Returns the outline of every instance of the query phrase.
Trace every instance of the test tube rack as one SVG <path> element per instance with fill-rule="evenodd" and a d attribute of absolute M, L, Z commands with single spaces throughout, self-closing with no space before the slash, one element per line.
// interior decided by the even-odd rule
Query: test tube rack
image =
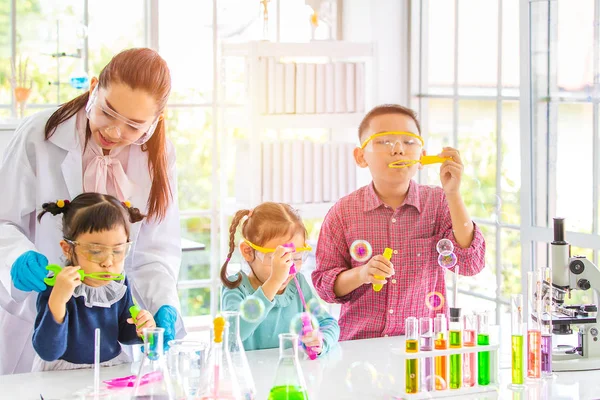
<path fill-rule="evenodd" d="M 497 393 L 499 389 L 499 344 L 490 344 L 471 347 L 452 348 L 441 350 L 421 351 L 414 353 L 407 353 L 404 348 L 392 348 L 391 351 L 393 361 L 402 373 L 397 374 L 397 378 L 393 393 L 394 399 L 427 399 L 436 398 L 453 397 L 478 393 L 495 392 Z M 458 389 L 451 389 L 448 387 L 444 390 L 424 391 L 421 378 L 419 376 L 419 392 L 414 394 L 405 392 L 406 387 L 405 368 L 405 360 L 410 359 L 419 359 L 419 372 L 421 375 L 423 359 L 432 358 L 439 356 L 447 356 L 448 361 L 450 355 L 485 352 L 489 352 L 490 366 L 490 384 L 483 386 L 479 386 L 476 382 L 475 386 L 469 387 L 462 387 Z"/>

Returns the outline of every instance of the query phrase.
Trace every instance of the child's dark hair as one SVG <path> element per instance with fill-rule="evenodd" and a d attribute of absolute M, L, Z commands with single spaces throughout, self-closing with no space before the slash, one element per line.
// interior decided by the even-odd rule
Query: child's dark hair
<path fill-rule="evenodd" d="M 74 240 L 82 233 L 90 233 L 109 230 L 122 225 L 125 230 L 128 241 L 130 232 L 130 223 L 134 223 L 140 221 L 145 217 L 138 208 L 132 207 L 127 203 L 122 203 L 117 199 L 110 195 L 89 192 L 80 194 L 71 201 L 65 200 L 59 200 L 55 202 L 49 202 L 42 205 L 43 211 L 38 214 L 38 223 L 47 212 L 53 215 L 63 214 L 63 236 L 65 239 Z"/>
<path fill-rule="evenodd" d="M 227 258 L 220 271 L 220 277 L 223 285 L 231 289 L 236 288 L 241 284 L 242 276 L 238 273 L 237 280 L 231 281 L 227 275 L 227 266 L 235 249 L 235 237 L 238 226 L 244 217 L 248 217 L 242 223 L 242 237 L 258 246 L 262 246 L 271 239 L 287 235 L 291 239 L 296 233 L 302 233 L 306 239 L 307 231 L 297 211 L 287 204 L 270 202 L 266 202 L 261 204 L 252 210 L 241 210 L 237 211 L 232 221 L 229 232 L 229 250 Z"/>
<path fill-rule="evenodd" d="M 421 129 L 420 124 L 417 117 L 417 113 L 413 110 L 409 108 L 396 104 L 382 104 L 371 109 L 365 116 L 361 122 L 359 126 L 358 133 L 359 139 L 362 143 L 362 137 L 363 133 L 367 130 L 372 119 L 376 117 L 381 115 L 394 114 L 399 114 L 407 116 L 413 119 L 417 127 L 418 132 L 419 136 L 421 133 Z"/>

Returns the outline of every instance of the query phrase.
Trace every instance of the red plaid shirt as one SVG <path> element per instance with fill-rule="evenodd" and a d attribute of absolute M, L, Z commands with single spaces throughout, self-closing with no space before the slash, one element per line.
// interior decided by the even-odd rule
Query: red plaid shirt
<path fill-rule="evenodd" d="M 326 216 L 321 229 L 316 253 L 317 265 L 312 277 L 315 289 L 326 302 L 342 303 L 339 323 L 341 331 L 340 340 L 360 339 L 404 334 L 405 317 L 413 316 L 418 317 L 429 316 L 448 311 L 448 305 L 445 300 L 443 309 L 434 312 L 427 307 L 425 300 L 428 293 L 437 291 L 446 297 L 444 269 L 438 265 L 436 245 L 441 238 L 449 238 L 454 244 L 461 275 L 475 275 L 484 268 L 485 242 L 479 227 L 475 226 L 474 237 L 470 247 L 463 250 L 456 242 L 452 232 L 452 222 L 446 198 L 442 188 L 420 185 L 411 180 L 404 204 L 395 210 L 383 203 L 376 194 L 372 183 L 339 200 Z M 395 250 L 391 259 L 395 272 L 380 292 L 375 292 L 370 284 L 363 285 L 343 297 L 335 297 L 334 283 L 340 272 L 365 264 L 351 259 L 349 248 L 351 244 L 357 239 L 366 240 L 372 245 L 374 255 L 382 254 L 386 246 Z"/>

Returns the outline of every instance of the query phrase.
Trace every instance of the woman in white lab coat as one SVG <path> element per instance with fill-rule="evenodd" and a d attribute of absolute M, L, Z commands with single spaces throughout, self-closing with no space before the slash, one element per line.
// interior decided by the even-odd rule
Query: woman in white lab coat
<path fill-rule="evenodd" d="M 179 301 L 176 287 L 181 255 L 179 214 L 177 204 L 175 157 L 173 145 L 167 140 L 162 116 L 171 88 L 170 73 L 164 60 L 152 49 L 130 49 L 116 55 L 91 84 L 90 91 L 53 110 L 38 113 L 24 120 L 17 129 L 0 164 L 0 180 L 4 194 L 0 198 L 0 374 L 30 372 L 33 358 L 32 334 L 38 292 L 45 290 L 46 264 L 63 264 L 59 243 L 62 239 L 59 217 L 44 219 L 38 224 L 35 218 L 44 202 L 71 199 L 83 192 L 109 193 L 138 208 L 150 218 L 132 225 L 131 239 L 134 243 L 125 266 L 133 294 L 140 306 L 154 314 L 157 325 L 165 328 L 165 341 L 185 334 L 179 311 Z M 94 338 L 88 338 L 92 347 Z"/>

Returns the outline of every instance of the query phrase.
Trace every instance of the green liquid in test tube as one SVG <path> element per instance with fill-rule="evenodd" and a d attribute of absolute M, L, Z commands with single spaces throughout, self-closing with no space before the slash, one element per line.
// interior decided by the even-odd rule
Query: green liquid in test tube
<path fill-rule="evenodd" d="M 462 338 L 461 313 L 461 308 L 450 308 L 450 329 L 449 334 L 450 348 L 462 348 Z M 451 389 L 459 389 L 462 385 L 462 354 L 452 354 L 450 357 L 450 383 L 449 385 Z"/>
<path fill-rule="evenodd" d="M 405 322 L 406 342 L 405 344 L 407 353 L 417 353 L 419 346 L 419 327 L 417 318 L 413 317 L 408 317 Z M 406 359 L 406 392 L 411 394 L 418 393 L 419 389 L 419 372 L 418 368 L 419 364 L 419 359 Z"/>
<path fill-rule="evenodd" d="M 489 351 L 481 351 L 477 353 L 478 367 L 478 384 L 481 386 L 485 386 L 489 385 L 491 381 L 490 372 L 491 367 L 490 362 L 490 355 Z M 490 344 L 489 331 L 489 327 L 488 312 L 482 312 L 477 314 L 477 346 L 486 346 Z"/>
<path fill-rule="evenodd" d="M 512 321 L 511 326 L 512 334 L 511 345 L 512 385 L 517 386 L 523 385 L 524 381 L 524 369 L 523 344 L 524 340 L 523 319 L 523 297 L 520 293 L 511 297 L 511 317 Z"/>

